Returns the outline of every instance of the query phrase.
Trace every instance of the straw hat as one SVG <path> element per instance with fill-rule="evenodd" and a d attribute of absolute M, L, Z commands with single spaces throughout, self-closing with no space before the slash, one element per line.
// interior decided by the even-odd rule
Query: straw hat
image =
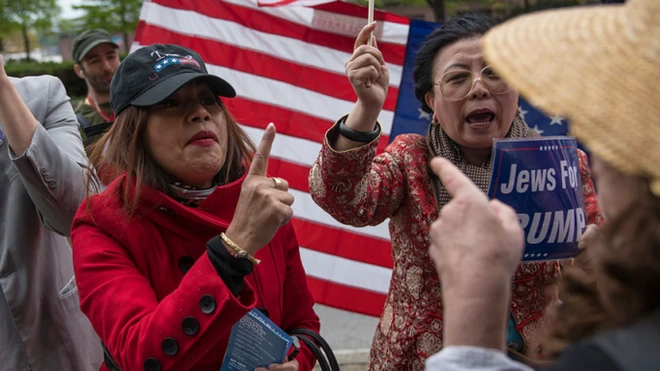
<path fill-rule="evenodd" d="M 651 179 L 651 189 L 655 195 L 660 196 L 660 0 L 628 0 L 625 5 L 590 6 L 542 12 L 519 17 L 494 28 L 484 36 L 483 45 L 485 57 L 503 77 L 533 104 L 547 112 L 569 117 L 571 121 L 571 131 L 590 151 L 624 173 L 644 176 Z"/>

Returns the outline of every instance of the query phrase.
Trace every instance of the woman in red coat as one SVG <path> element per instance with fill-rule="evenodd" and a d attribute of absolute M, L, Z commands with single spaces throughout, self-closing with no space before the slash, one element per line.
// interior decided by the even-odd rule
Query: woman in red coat
<path fill-rule="evenodd" d="M 290 224 L 293 198 L 284 179 L 265 177 L 268 157 L 275 134 L 274 126 L 269 125 L 257 150 L 232 119 L 218 96 L 235 97 L 234 88 L 221 78 L 208 74 L 203 61 L 195 51 L 173 45 L 154 45 L 136 50 L 124 60 L 115 74 L 111 87 L 111 103 L 117 118 L 112 128 L 97 144 L 92 154 L 104 164 L 125 171 L 103 193 L 90 197 L 79 209 L 72 230 L 74 263 L 82 310 L 88 316 L 107 349 L 106 361 L 102 369 L 139 370 L 220 370 L 232 326 L 251 309 L 258 308 L 282 329 L 305 328 L 318 332 L 320 326 L 307 285 L 295 234 Z M 311 370 L 315 360 L 305 345 L 294 360 L 270 368 L 282 371 Z"/>

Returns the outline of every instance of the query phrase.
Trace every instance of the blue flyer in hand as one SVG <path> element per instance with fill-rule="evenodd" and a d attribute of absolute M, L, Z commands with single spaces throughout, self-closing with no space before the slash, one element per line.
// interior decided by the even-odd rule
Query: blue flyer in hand
<path fill-rule="evenodd" d="M 522 261 L 529 261 L 563 259 L 574 257 L 579 253 L 578 242 L 586 227 L 586 220 L 576 139 L 567 137 L 547 137 L 540 139 L 504 139 L 495 141 L 493 147 L 493 164 L 488 196 L 499 200 L 515 209 L 525 233 L 526 245 Z"/>
<path fill-rule="evenodd" d="M 268 369 L 272 363 L 283 363 L 293 342 L 292 338 L 276 325 L 260 311 L 256 309 L 252 309 L 233 326 L 224 360 L 220 371 L 252 371 L 259 366 Z"/>

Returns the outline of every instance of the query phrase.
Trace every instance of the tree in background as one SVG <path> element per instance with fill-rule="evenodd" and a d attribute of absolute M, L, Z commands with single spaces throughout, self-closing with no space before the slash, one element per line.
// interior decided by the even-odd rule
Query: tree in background
<path fill-rule="evenodd" d="M 396 12 L 396 6 L 404 6 L 427 7 L 433 10 L 436 22 L 443 23 L 449 17 L 468 11 L 486 11 L 493 16 L 496 13 L 506 13 L 510 2 L 516 0 L 375 0 L 375 8 L 385 8 L 389 11 Z M 347 0 L 366 6 L 369 0 Z"/>
<path fill-rule="evenodd" d="M 602 2 L 607 2 L 607 0 L 603 1 L 599 0 L 526 0 L 522 1 L 518 0 L 517 3 L 513 5 L 505 18 L 504 16 L 501 20 L 514 17 L 523 14 L 531 12 L 545 10 L 555 8 L 578 6 L 590 4 L 596 4 Z M 608 0 L 611 2 L 616 0 Z"/>
<path fill-rule="evenodd" d="M 375 4 L 376 8 L 386 9 L 395 13 L 397 12 L 397 6 L 427 7 L 433 10 L 436 22 L 442 23 L 447 19 L 466 12 L 477 11 L 483 12 L 498 20 L 502 20 L 525 13 L 546 9 L 598 3 L 621 3 L 625 0 L 375 0 Z M 369 0 L 346 0 L 366 6 Z"/>
<path fill-rule="evenodd" d="M 4 42 L 5 38 L 9 36 L 14 29 L 16 25 L 12 21 L 9 16 L 9 13 L 6 11 L 7 7 L 8 0 L 0 0 L 0 9 L 3 9 L 0 12 L 0 53 L 4 52 L 5 47 L 4 46 Z"/>
<path fill-rule="evenodd" d="M 142 0 L 87 0 L 85 5 L 73 6 L 74 9 L 81 9 L 85 14 L 74 23 L 78 31 L 97 28 L 101 28 L 105 29 L 112 34 L 117 32 L 122 34 L 125 48 L 128 49 L 129 45 L 129 34 L 135 30 L 139 19 L 139 15 L 142 4 Z"/>
<path fill-rule="evenodd" d="M 0 0 L 0 9 L 3 9 L 0 13 L 0 37 L 5 36 L 17 29 L 20 29 L 22 36 L 27 60 L 31 61 L 30 53 L 32 49 L 30 39 L 30 31 L 35 30 L 41 32 L 49 31 L 53 26 L 61 11 L 56 0 Z"/>

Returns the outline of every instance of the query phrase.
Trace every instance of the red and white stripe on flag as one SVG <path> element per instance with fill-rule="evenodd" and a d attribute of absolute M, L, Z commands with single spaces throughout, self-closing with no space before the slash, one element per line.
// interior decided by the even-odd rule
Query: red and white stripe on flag
<path fill-rule="evenodd" d="M 335 1 L 336 0 L 259 0 L 258 5 L 263 7 L 274 6 L 313 6 Z"/>
<path fill-rule="evenodd" d="M 366 22 L 368 9 L 353 4 L 336 1 L 311 7 L 259 7 L 257 0 L 149 0 L 144 2 L 133 48 L 156 43 L 173 43 L 188 47 L 200 53 L 210 72 L 226 79 L 237 89 L 237 97 L 225 100 L 230 111 L 242 128 L 258 143 L 267 124 L 274 121 L 278 131 L 269 165 L 269 174 L 287 179 L 296 201 L 293 205 L 295 216 L 292 221 L 300 242 L 302 260 L 306 270 L 310 287 L 317 302 L 346 310 L 377 316 L 381 313 L 392 273 L 392 261 L 388 227 L 386 223 L 377 226 L 358 228 L 342 225 L 317 206 L 309 195 L 308 176 L 311 165 L 319 154 L 325 133 L 339 117 L 351 110 L 356 98 L 344 70 L 344 64 L 351 57 L 355 38 Z M 376 12 L 377 28 L 375 34 L 389 68 L 391 81 L 388 95 L 379 119 L 383 127 L 383 137 L 379 146 L 381 151 L 388 143 L 404 60 L 409 24 L 409 19 L 383 12 Z"/>

